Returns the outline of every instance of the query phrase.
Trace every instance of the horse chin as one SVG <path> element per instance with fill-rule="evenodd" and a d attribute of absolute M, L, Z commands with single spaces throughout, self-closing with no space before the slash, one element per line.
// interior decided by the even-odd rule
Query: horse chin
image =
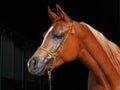
<path fill-rule="evenodd" d="M 46 63 L 45 65 L 39 66 L 32 68 L 29 69 L 29 71 L 31 74 L 40 76 L 44 74 L 46 69 Z"/>
<path fill-rule="evenodd" d="M 37 68 L 34 70 L 30 71 L 31 74 L 40 76 L 44 74 L 46 69 L 47 68 L 43 67 L 41 68 Z"/>
<path fill-rule="evenodd" d="M 46 68 L 44 67 L 40 72 L 39 71 L 37 75 L 39 76 L 44 75 Z"/>
<path fill-rule="evenodd" d="M 34 74 L 39 76 L 44 75 L 45 71 L 46 70 L 50 70 L 52 65 L 50 64 L 48 64 L 46 65 L 40 69 L 38 68 L 39 69 L 35 71 Z"/>

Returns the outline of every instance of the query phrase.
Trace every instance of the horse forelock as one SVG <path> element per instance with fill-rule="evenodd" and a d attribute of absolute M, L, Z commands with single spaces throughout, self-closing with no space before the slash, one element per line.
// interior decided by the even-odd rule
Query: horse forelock
<path fill-rule="evenodd" d="M 93 34 L 97 40 L 104 50 L 108 56 L 111 62 L 116 69 L 119 74 L 120 74 L 120 48 L 114 43 L 109 40 L 101 33 L 100 32 L 89 25 L 86 23 L 82 22 L 80 23 L 86 25 Z"/>

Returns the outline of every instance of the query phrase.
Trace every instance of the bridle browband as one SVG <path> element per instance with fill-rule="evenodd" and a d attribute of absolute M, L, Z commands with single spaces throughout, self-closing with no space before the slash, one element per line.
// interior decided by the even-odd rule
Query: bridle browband
<path fill-rule="evenodd" d="M 61 50 L 62 52 L 63 46 L 64 44 L 69 35 L 70 31 L 71 33 L 72 27 L 72 20 L 70 20 L 69 24 L 69 28 L 67 33 L 63 40 L 60 44 L 58 48 L 56 50 L 52 51 L 48 50 L 45 48 L 41 46 L 37 49 L 39 49 L 47 53 L 47 55 L 52 56 L 53 60 L 51 69 L 49 70 L 48 71 L 49 86 L 50 90 L 52 90 L 51 83 L 51 73 L 54 68 L 55 68 L 55 63 L 57 55 L 58 57 L 58 52 L 59 54 Z"/>

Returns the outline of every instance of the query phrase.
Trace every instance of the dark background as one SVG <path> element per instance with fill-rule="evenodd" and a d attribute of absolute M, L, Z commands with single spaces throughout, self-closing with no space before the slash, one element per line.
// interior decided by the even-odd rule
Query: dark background
<path fill-rule="evenodd" d="M 48 88 L 47 75 L 45 74 L 46 75 L 40 77 L 29 74 L 27 70 L 26 64 L 28 60 L 34 52 L 38 46 L 40 46 L 41 43 L 43 38 L 42 34 L 48 29 L 51 23 L 51 22 L 48 16 L 47 9 L 48 5 L 55 12 L 56 12 L 55 8 L 55 4 L 59 4 L 62 8 L 71 18 L 71 19 L 75 20 L 79 22 L 83 21 L 89 24 L 101 32 L 110 40 L 120 46 L 120 41 L 119 16 L 120 18 L 119 9 L 119 0 L 50 0 L 28 1 L 7 1 L 3 0 L 5 1 L 0 1 L 0 37 L 1 35 L 0 42 L 0 50 L 1 50 L 0 54 L 1 58 L 0 65 L 0 90 L 48 90 Z M 65 89 L 74 90 L 87 90 L 87 83 L 88 69 L 78 60 L 73 61 L 75 62 L 68 63 L 54 70 L 53 73 L 52 78 L 53 78 L 52 82 L 53 90 L 61 90 Z"/>

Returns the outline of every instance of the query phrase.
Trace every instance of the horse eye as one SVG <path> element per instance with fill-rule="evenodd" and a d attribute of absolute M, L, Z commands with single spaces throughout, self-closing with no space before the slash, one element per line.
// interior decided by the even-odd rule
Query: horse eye
<path fill-rule="evenodd" d="M 53 37 L 53 38 L 58 39 L 62 39 L 63 38 L 63 34 L 59 32 L 56 32 Z"/>

